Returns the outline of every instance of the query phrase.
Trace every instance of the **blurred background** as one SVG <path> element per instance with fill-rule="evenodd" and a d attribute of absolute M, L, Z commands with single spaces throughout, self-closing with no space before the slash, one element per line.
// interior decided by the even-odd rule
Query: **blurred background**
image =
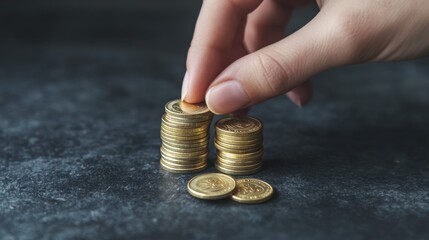
<path fill-rule="evenodd" d="M 186 184 L 191 176 L 169 174 L 159 169 L 160 119 L 168 100 L 179 98 L 187 51 L 201 4 L 200 0 L 175 1 L 171 0 L 76 0 L 72 1 L 58 0 L 17 1 L 1 0 L 0 5 L 0 239 L 119 239 L 188 239 L 193 238 L 216 239 L 284 239 L 288 238 L 309 239 L 427 239 L 429 216 L 429 93 L 429 58 L 403 62 L 368 64 L 342 67 L 324 72 L 314 78 L 315 95 L 310 106 L 299 109 L 282 96 L 253 107 L 251 114 L 264 121 L 265 169 L 255 176 L 272 184 L 277 192 L 276 197 L 264 205 L 244 206 L 229 201 L 209 202 L 196 200 L 186 193 Z M 293 32 L 318 13 L 317 6 L 311 5 L 296 12 L 287 31 Z M 211 166 L 207 172 L 216 171 Z"/>

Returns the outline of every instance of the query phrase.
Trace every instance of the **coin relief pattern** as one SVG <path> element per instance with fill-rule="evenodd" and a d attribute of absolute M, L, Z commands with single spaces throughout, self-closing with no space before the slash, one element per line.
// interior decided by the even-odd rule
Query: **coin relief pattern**
<path fill-rule="evenodd" d="M 270 194 L 270 191 L 271 187 L 267 186 L 263 183 L 256 182 L 250 181 L 245 181 L 237 190 L 237 195 L 240 195 L 241 198 L 254 199 L 258 199 L 262 197 L 264 195 Z"/>
<path fill-rule="evenodd" d="M 228 184 L 220 179 L 216 177 L 209 177 L 202 179 L 197 182 L 196 185 L 199 189 L 209 192 L 216 192 L 228 190 L 229 188 Z"/>
<path fill-rule="evenodd" d="M 183 113 L 183 112 L 179 104 L 180 103 L 175 102 L 177 103 L 173 103 L 172 107 L 171 105 L 172 110 L 173 110 L 178 113 Z"/>
<path fill-rule="evenodd" d="M 247 132 L 256 128 L 257 128 L 256 124 L 253 121 L 245 119 L 230 119 L 221 124 L 221 128 L 229 131 L 238 132 Z"/>

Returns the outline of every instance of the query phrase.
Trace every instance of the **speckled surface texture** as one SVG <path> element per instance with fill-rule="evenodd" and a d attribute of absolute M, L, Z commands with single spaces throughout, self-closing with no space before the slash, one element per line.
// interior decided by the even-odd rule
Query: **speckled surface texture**
<path fill-rule="evenodd" d="M 171 1 L 128 1 L 120 4 L 114 1 L 62 1 L 53 3 L 46 0 L 24 4 L 2 2 L 0 11 L 0 239 L 293 239 L 429 239 L 429 58 L 399 63 L 387 63 L 344 67 L 328 71 L 314 78 L 315 95 L 312 104 L 299 110 L 284 97 L 279 97 L 255 107 L 250 114 L 264 121 L 265 169 L 254 176 L 273 184 L 277 193 L 272 201 L 259 205 L 240 205 L 229 200 L 215 201 L 200 201 L 187 194 L 186 183 L 193 175 L 170 174 L 159 169 L 160 120 L 165 102 L 179 97 L 185 58 L 199 6 L 199 1 L 189 1 L 184 5 Z M 315 11 L 310 8 L 300 14 L 293 24 L 297 26 Z M 206 172 L 215 171 L 212 164 Z M 211 163 L 215 155 L 212 146 Z"/>

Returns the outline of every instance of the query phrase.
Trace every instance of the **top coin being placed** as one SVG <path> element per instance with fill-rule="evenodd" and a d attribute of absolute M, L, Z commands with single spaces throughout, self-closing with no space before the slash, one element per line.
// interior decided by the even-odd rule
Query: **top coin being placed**
<path fill-rule="evenodd" d="M 165 106 L 165 112 L 174 116 L 183 117 L 191 117 L 200 115 L 204 115 L 211 114 L 205 103 L 203 103 L 193 104 L 184 102 L 179 99 L 168 102 Z"/>
<path fill-rule="evenodd" d="M 274 191 L 271 185 L 261 180 L 257 179 L 249 178 L 241 179 L 236 180 L 237 188 L 236 192 L 230 197 L 235 201 L 242 203 L 253 204 L 260 203 L 268 200 L 273 196 Z"/>
<path fill-rule="evenodd" d="M 236 183 L 234 179 L 227 175 L 219 173 L 209 173 L 205 174 L 199 175 L 191 179 L 188 183 L 188 190 L 191 195 L 198 198 L 203 199 L 218 199 L 225 198 L 231 196 L 234 192 L 236 187 Z"/>
<path fill-rule="evenodd" d="M 262 128 L 262 123 L 258 120 L 254 118 L 247 116 L 243 116 L 241 117 L 229 117 L 218 120 L 216 124 L 216 129 L 219 135 L 219 133 L 221 133 L 230 135 L 234 135 L 251 134 L 260 132 Z"/>

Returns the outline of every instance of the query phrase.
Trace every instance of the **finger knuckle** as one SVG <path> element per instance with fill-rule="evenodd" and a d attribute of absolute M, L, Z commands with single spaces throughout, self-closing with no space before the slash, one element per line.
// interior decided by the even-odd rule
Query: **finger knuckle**
<path fill-rule="evenodd" d="M 268 87 L 272 93 L 276 94 L 284 92 L 288 87 L 288 83 L 293 79 L 293 75 L 292 70 L 280 62 L 276 56 L 272 53 L 261 52 L 261 53 L 257 55 L 256 69 L 259 71 L 262 79 L 261 83 L 265 85 L 260 87 Z"/>

